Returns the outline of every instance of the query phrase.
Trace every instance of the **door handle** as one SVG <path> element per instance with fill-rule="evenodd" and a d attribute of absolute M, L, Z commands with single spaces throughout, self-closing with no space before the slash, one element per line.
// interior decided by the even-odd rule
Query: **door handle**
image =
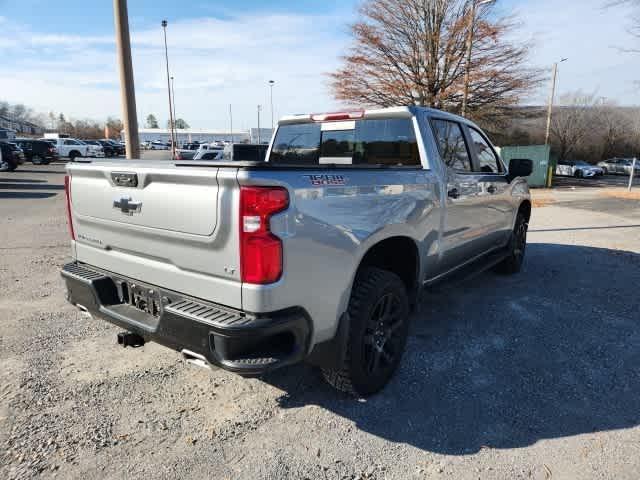
<path fill-rule="evenodd" d="M 454 188 L 448 191 L 448 197 L 455 199 L 459 198 L 460 194 L 457 188 Z"/>
<path fill-rule="evenodd" d="M 497 189 L 494 185 L 490 185 L 487 189 L 488 193 L 492 194 L 496 193 Z"/>

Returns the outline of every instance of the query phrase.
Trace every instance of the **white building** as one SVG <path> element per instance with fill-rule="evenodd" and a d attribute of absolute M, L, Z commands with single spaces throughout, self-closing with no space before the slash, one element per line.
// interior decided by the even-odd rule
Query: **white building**
<path fill-rule="evenodd" d="M 249 130 L 238 130 L 233 132 L 225 130 L 180 129 L 177 129 L 177 143 L 181 144 L 193 142 L 201 142 L 208 143 L 216 141 L 232 141 L 236 143 L 258 143 L 258 129 L 253 128 Z M 168 143 L 171 139 L 171 132 L 167 129 L 148 129 L 139 129 L 139 141 L 142 143 L 150 141 L 158 141 Z M 271 129 L 260 128 L 260 143 L 266 143 L 270 141 L 272 133 Z M 124 129 L 121 134 L 123 142 L 124 140 Z"/>

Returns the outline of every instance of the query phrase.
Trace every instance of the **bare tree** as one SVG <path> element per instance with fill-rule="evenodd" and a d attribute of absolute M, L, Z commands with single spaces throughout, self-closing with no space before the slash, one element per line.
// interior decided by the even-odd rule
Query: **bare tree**
<path fill-rule="evenodd" d="M 596 102 L 595 95 L 581 92 L 576 92 L 563 95 L 560 99 L 559 107 L 554 110 L 551 126 L 552 143 L 558 154 L 559 161 L 566 159 L 576 150 L 588 133 L 589 131 L 593 131 L 593 125 L 591 121 L 593 117 L 594 107 Z"/>
<path fill-rule="evenodd" d="M 627 151 L 632 140 L 633 134 L 632 128 L 633 124 L 632 119 L 621 109 L 611 102 L 604 102 L 596 108 L 594 122 L 598 127 L 601 137 L 598 142 L 600 147 L 600 157 L 605 158 L 610 158 L 615 156 L 622 155 Z"/>
<path fill-rule="evenodd" d="M 471 24 L 469 14 L 470 0 L 366 0 L 360 9 L 361 20 L 351 26 L 353 44 L 343 59 L 343 66 L 331 75 L 331 85 L 337 99 L 350 103 L 380 106 L 403 105 L 417 105 L 433 107 L 459 113 L 463 96 L 467 38 Z M 468 110 L 475 119 L 492 118 L 502 115 L 506 108 L 515 104 L 540 81 L 540 71 L 525 67 L 530 45 L 510 43 L 507 38 L 516 25 L 512 18 L 494 19 L 490 16 L 491 5 L 479 9 L 474 31 L 474 48 L 470 71 L 470 88 Z"/>

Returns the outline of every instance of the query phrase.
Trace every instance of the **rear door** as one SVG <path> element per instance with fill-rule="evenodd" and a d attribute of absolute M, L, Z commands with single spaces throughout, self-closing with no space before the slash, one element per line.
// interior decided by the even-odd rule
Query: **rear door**
<path fill-rule="evenodd" d="M 239 276 L 238 221 L 234 209 L 237 192 L 236 169 L 227 169 L 221 174 L 217 168 L 176 167 L 172 162 L 103 162 L 95 164 L 73 164 L 68 167 L 71 174 L 71 197 L 77 260 L 150 284 L 234 307 L 241 307 Z"/>
<path fill-rule="evenodd" d="M 484 194 L 477 175 L 473 170 L 472 156 L 462 125 L 458 122 L 447 119 L 432 118 L 430 121 L 438 147 L 441 161 L 444 163 L 445 169 L 447 198 L 444 229 L 442 233 L 441 250 L 443 254 L 440 263 L 439 273 L 444 273 L 481 254 L 489 248 L 487 237 L 488 230 L 485 218 L 486 209 L 483 198 Z"/>

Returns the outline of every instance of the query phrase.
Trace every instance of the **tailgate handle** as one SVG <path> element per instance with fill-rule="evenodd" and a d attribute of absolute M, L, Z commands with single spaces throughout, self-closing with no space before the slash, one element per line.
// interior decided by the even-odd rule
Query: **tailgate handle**
<path fill-rule="evenodd" d="M 141 211 L 142 203 L 141 201 L 135 201 L 130 197 L 122 197 L 122 198 L 114 200 L 113 204 L 113 208 L 121 210 L 124 214 L 128 215 L 132 215 Z"/>

